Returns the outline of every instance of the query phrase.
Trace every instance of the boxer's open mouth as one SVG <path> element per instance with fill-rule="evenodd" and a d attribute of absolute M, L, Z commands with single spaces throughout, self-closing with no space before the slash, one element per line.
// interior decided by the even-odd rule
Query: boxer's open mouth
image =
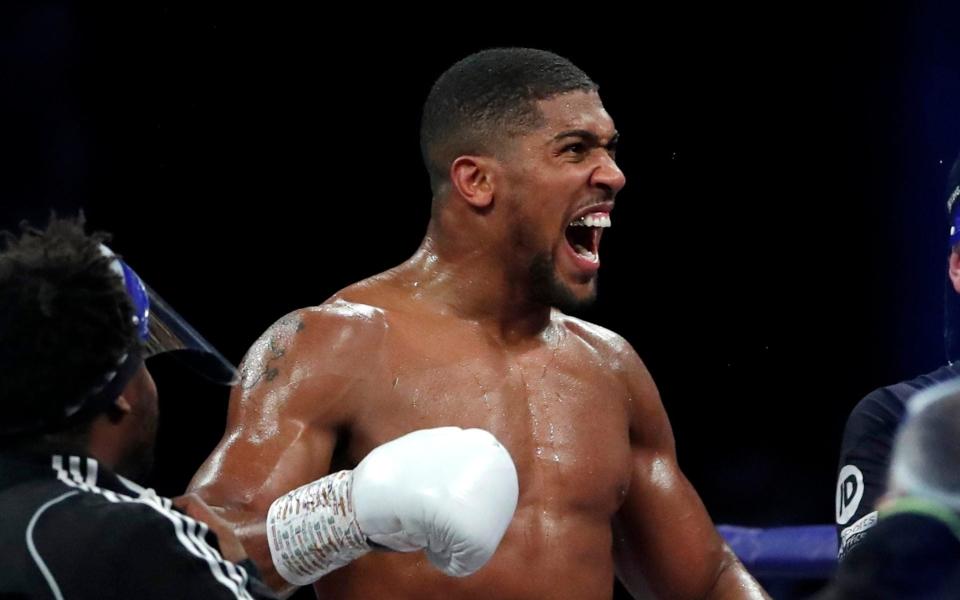
<path fill-rule="evenodd" d="M 593 262 L 599 262 L 599 247 L 602 230 L 611 226 L 611 220 L 609 212 L 592 212 L 574 219 L 567 227 L 565 233 L 567 241 L 576 254 L 586 260 Z"/>

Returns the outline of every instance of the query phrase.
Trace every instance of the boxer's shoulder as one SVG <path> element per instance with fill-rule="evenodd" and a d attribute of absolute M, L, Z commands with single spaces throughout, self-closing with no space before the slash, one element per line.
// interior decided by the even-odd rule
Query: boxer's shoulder
<path fill-rule="evenodd" d="M 554 309 L 552 317 L 555 325 L 561 327 L 583 345 L 586 350 L 594 355 L 603 362 L 605 369 L 609 370 L 618 371 L 629 369 L 633 363 L 639 362 L 639 358 L 629 342 L 616 332 L 597 324 L 561 313 Z"/>
<path fill-rule="evenodd" d="M 363 346 L 377 344 L 382 338 L 387 323 L 386 310 L 381 307 L 335 296 L 322 304 L 296 310 L 286 315 L 271 325 L 258 341 L 266 351 L 291 356 L 301 353 L 330 355 L 343 354 L 351 349 L 362 350 Z"/>
<path fill-rule="evenodd" d="M 554 310 L 554 322 L 564 327 L 569 332 L 574 335 L 587 354 L 591 357 L 590 361 L 581 361 L 582 365 L 594 364 L 592 374 L 584 373 L 590 377 L 609 377 L 618 382 L 622 389 L 624 402 L 632 419 L 638 419 L 651 423 L 659 423 L 663 410 L 661 400 L 654 381 L 642 360 L 631 344 L 622 336 L 602 326 L 580 319 L 563 314 Z"/>
<path fill-rule="evenodd" d="M 356 367 L 362 363 L 367 370 L 374 368 L 377 349 L 382 341 L 384 332 L 382 311 L 375 307 L 339 299 L 332 299 L 322 305 L 295 310 L 272 324 L 249 349 L 240 366 L 241 377 L 240 394 L 245 398 L 259 400 L 265 393 L 276 403 L 287 406 L 306 391 L 308 399 L 315 392 L 322 391 L 327 396 L 334 390 L 345 389 L 364 372 Z M 307 401 L 303 409 L 310 410 L 313 403 Z"/>

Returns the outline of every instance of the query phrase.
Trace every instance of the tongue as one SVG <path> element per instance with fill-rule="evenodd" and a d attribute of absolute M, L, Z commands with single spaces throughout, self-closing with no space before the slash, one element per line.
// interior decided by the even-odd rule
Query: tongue
<path fill-rule="evenodd" d="M 575 244 L 571 247 L 573 247 L 577 254 L 586 258 L 594 262 L 597 260 L 596 254 L 579 244 Z"/>

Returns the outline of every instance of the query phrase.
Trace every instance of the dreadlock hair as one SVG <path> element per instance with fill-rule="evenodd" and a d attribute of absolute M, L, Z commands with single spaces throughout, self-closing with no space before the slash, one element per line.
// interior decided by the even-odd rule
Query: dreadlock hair
<path fill-rule="evenodd" d="M 3 249 L 0 253 L 0 413 L 8 423 L 41 421 L 51 428 L 63 425 L 66 407 L 74 405 L 103 381 L 104 375 L 115 368 L 121 357 L 138 343 L 133 317 L 133 308 L 121 278 L 111 268 L 111 259 L 102 253 L 99 245 L 109 237 L 103 233 L 85 234 L 84 218 L 82 214 L 74 219 L 51 216 L 45 230 L 35 229 L 22 222 L 20 237 L 2 231 Z M 69 422 L 69 432 L 84 434 L 93 415 L 86 415 L 79 423 Z"/>

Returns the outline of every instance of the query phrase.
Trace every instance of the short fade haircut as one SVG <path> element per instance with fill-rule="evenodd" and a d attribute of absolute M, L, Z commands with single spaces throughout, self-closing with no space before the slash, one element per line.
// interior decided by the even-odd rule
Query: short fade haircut
<path fill-rule="evenodd" d="M 440 76 L 434 84 L 424 105 L 420 133 L 421 154 L 429 174 L 434 197 L 448 180 L 450 164 L 459 156 L 469 154 L 494 155 L 504 139 L 533 129 L 542 124 L 542 116 L 535 102 L 573 91 L 595 91 L 599 88 L 583 71 L 566 59 L 548 51 L 525 48 L 496 48 L 481 51 L 460 60 Z"/>
<path fill-rule="evenodd" d="M 75 403 L 101 383 L 105 374 L 114 369 L 123 355 L 140 342 L 133 321 L 133 308 L 121 278 L 111 269 L 111 259 L 102 253 L 99 245 L 109 237 L 104 233 L 85 235 L 83 215 L 72 220 L 51 216 L 45 231 L 22 224 L 20 237 L 2 231 L 2 239 L 6 246 L 0 253 L 0 411 L 9 422 L 41 420 L 54 426 L 63 421 L 65 407 Z M 71 430 L 81 432 L 83 423 L 70 422 Z"/>

